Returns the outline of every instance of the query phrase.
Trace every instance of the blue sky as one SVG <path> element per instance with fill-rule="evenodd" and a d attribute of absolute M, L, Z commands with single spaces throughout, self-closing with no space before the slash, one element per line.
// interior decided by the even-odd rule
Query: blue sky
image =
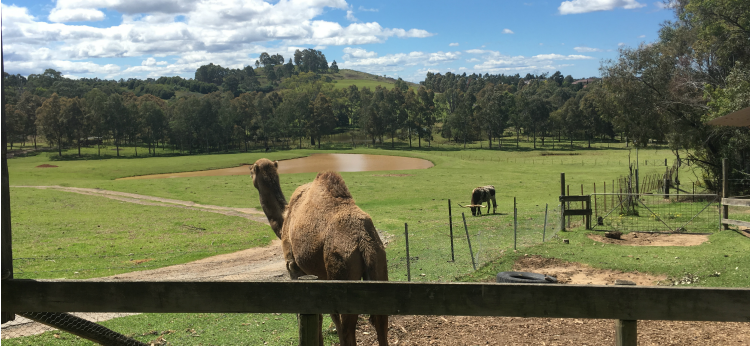
<path fill-rule="evenodd" d="M 429 1 L 281 0 L 89 0 L 15 1 L 2 2 L 2 25 L 6 72 L 26 75 L 52 68 L 71 78 L 94 77 L 109 79 L 173 76 L 192 78 L 198 66 L 210 63 L 236 68 L 254 64 L 260 53 L 281 54 L 288 60 L 296 49 L 314 48 L 322 51 L 331 63 L 334 59 L 340 67 L 395 77 L 415 82 L 422 81 L 427 72 L 534 74 L 559 71 L 577 78 L 598 76 L 602 60 L 616 58 L 618 47 L 634 47 L 657 40 L 659 25 L 675 15 L 658 0 L 616 0 L 522 1 L 500 0 Z"/>

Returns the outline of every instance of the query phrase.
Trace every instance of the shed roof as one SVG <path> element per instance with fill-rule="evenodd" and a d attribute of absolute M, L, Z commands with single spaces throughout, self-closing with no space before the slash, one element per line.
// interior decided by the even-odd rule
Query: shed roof
<path fill-rule="evenodd" d="M 750 127 L 750 107 L 734 112 L 724 116 L 716 118 L 708 122 L 709 125 L 727 126 L 746 127 Z"/>

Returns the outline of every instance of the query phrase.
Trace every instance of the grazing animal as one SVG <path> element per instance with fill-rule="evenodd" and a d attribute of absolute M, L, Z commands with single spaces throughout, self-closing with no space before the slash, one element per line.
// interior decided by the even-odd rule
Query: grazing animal
<path fill-rule="evenodd" d="M 369 215 L 357 207 L 342 177 L 337 173 L 328 171 L 319 173 L 313 182 L 297 187 L 288 204 L 280 188 L 277 162 L 259 158 L 250 168 L 253 184 L 258 191 L 262 208 L 274 232 L 282 241 L 282 248 L 288 272 L 293 280 L 305 275 L 315 275 L 322 280 L 364 280 L 387 281 L 388 277 L 384 246 Z M 358 315 L 332 314 L 341 346 L 356 346 L 356 329 Z M 379 346 L 387 345 L 388 316 L 374 315 L 369 317 L 376 330 Z M 322 333 L 319 327 L 319 339 L 322 346 Z M 318 323 L 322 324 L 321 316 Z"/>
<path fill-rule="evenodd" d="M 471 200 L 471 205 L 461 207 L 470 207 L 473 216 L 481 216 L 481 208 L 484 207 L 481 203 L 487 202 L 488 213 L 489 213 L 490 203 L 492 201 L 493 215 L 496 211 L 497 206 L 495 196 L 495 189 L 493 185 L 487 185 L 485 186 L 477 187 L 472 191 Z"/>

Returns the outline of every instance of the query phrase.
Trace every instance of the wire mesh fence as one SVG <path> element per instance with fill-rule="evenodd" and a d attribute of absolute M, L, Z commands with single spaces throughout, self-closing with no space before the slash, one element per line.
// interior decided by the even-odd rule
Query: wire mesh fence
<path fill-rule="evenodd" d="M 720 213 L 721 201 L 719 195 L 709 194 L 644 194 L 611 193 L 607 194 L 593 194 L 592 199 L 594 211 L 592 226 L 595 230 L 606 230 L 652 232 L 712 233 L 719 231 L 721 218 Z"/>
<path fill-rule="evenodd" d="M 397 260 L 389 262 L 389 270 L 392 274 L 392 280 L 425 282 L 450 281 L 459 276 L 467 274 L 500 257 L 506 252 L 541 243 L 554 237 L 560 229 L 559 220 L 559 206 L 538 206 L 517 208 L 515 215 L 513 211 L 505 211 L 494 214 L 490 213 L 475 217 L 468 210 L 454 207 L 450 217 L 446 214 L 445 220 L 436 220 L 408 224 L 409 246 L 409 260 L 407 264 L 406 250 L 396 249 L 388 249 L 399 253 Z"/>

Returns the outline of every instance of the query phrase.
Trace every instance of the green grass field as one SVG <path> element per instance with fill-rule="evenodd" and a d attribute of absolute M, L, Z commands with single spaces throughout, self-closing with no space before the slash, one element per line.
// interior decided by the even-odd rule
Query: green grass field
<path fill-rule="evenodd" d="M 335 143 L 322 150 L 305 149 L 264 153 L 217 153 L 209 155 L 144 157 L 142 147 L 137 158 L 130 147 L 120 153 L 125 157 L 95 160 L 96 148 L 85 149 L 88 160 L 78 160 L 71 149 L 61 160 L 52 151 L 9 160 L 10 186 L 55 185 L 106 189 L 229 207 L 260 207 L 256 190 L 252 187 L 249 176 L 200 177 L 153 180 L 113 180 L 121 177 L 231 167 L 263 158 L 286 159 L 318 153 L 336 152 L 407 156 L 430 160 L 436 166 L 423 170 L 341 173 L 359 206 L 373 217 L 376 227 L 389 235 L 388 255 L 390 280 L 405 281 L 404 223 L 409 224 L 412 265 L 412 276 L 419 281 L 469 281 L 490 280 L 498 271 L 509 270 L 517 256 L 533 254 L 584 263 L 596 268 L 664 274 L 677 279 L 687 273 L 702 277 L 696 286 L 749 287 L 750 240 L 734 231 L 713 233 L 708 243 L 692 247 L 629 247 L 599 244 L 587 238 L 588 231 L 577 229 L 563 234 L 570 244 L 562 244 L 559 236 L 541 244 L 541 224 L 545 203 L 554 211 L 558 203 L 560 172 L 564 172 L 572 194 L 593 192 L 593 183 L 608 182 L 628 173 L 628 160 L 635 160 L 635 152 L 618 145 L 598 144 L 592 149 L 551 148 L 549 141 L 543 149 L 533 150 L 527 141 L 518 148 L 506 142 L 503 150 L 487 150 L 487 142 L 470 144 L 468 150 L 459 145 L 435 142 L 432 148 L 410 148 L 402 142 L 393 150 L 386 148 L 349 148 Z M 239 218 L 196 211 L 124 203 L 103 198 L 49 190 L 11 187 L 14 256 L 16 272 L 30 278 L 77 278 L 101 276 L 141 269 L 132 260 L 154 258 L 145 264 L 155 267 L 185 262 L 236 249 L 266 244 L 274 235 L 269 227 Z M 267 325 L 253 330 L 251 321 L 272 316 L 247 314 L 181 315 L 145 314 L 120 318 L 103 323 L 120 332 L 151 341 L 158 337 L 151 330 L 185 344 L 215 343 L 235 344 L 262 339 L 272 345 L 284 345 L 294 341 L 294 317 L 280 317 L 287 334 L 272 334 L 284 328 Z M 475 252 L 479 252 L 480 270 L 473 272 L 460 213 L 455 203 L 468 203 L 471 188 L 487 184 L 496 185 L 499 215 L 466 218 Z M 660 148 L 639 150 L 641 175 L 664 172 L 664 158 L 671 164 L 674 157 L 670 150 Z M 296 187 L 312 180 L 316 173 L 284 174 L 280 181 L 288 199 Z M 514 196 L 524 225 L 519 233 L 519 252 L 512 252 L 512 212 Z M 447 201 L 452 200 L 456 261 L 451 263 Z M 38 336 L 12 340 L 26 344 L 63 344 L 49 333 Z M 687 167 L 680 176 L 683 183 L 696 180 L 700 174 Z M 735 219 L 749 219 L 750 213 L 733 209 Z M 552 216 L 546 239 L 553 233 L 557 217 Z M 63 333 L 64 339 L 75 345 L 75 337 Z M 202 338 L 184 330 L 200 330 Z M 36 168 L 43 164 L 57 165 L 57 168 Z M 157 246 L 165 253 L 154 255 Z M 103 271 L 77 269 L 108 268 Z"/>

